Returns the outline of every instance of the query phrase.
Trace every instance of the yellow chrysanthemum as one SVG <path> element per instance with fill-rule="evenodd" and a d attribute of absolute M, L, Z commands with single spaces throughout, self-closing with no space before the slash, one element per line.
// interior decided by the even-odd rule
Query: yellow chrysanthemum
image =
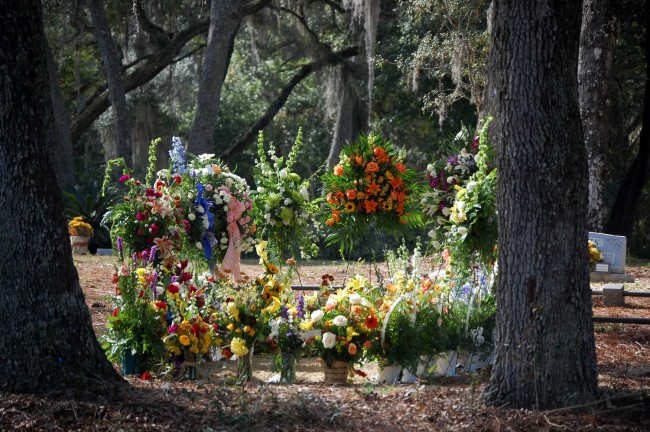
<path fill-rule="evenodd" d="M 233 353 L 239 357 L 243 357 L 247 354 L 249 350 L 246 345 L 244 340 L 240 338 L 233 338 L 231 342 L 230 348 Z"/>

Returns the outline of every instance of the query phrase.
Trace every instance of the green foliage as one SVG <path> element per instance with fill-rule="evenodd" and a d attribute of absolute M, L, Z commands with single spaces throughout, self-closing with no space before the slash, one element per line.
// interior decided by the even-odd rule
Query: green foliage
<path fill-rule="evenodd" d="M 162 337 L 165 333 L 164 314 L 151 304 L 155 298 L 151 289 L 143 283 L 146 268 L 152 264 L 144 260 L 128 260 L 131 262 L 123 268 L 116 269 L 118 295 L 112 296 L 111 300 L 115 308 L 114 313 L 108 317 L 107 332 L 99 339 L 110 361 L 114 363 L 120 363 L 125 350 L 129 350 L 140 355 L 140 365 L 147 370 L 151 370 L 161 363 L 164 352 Z"/>
<path fill-rule="evenodd" d="M 91 183 L 84 186 L 76 186 L 73 190 L 64 191 L 65 207 L 65 216 L 68 221 L 75 217 L 80 216 L 92 226 L 94 234 L 93 235 L 95 244 L 99 247 L 110 248 L 111 242 L 109 232 L 107 228 L 102 222 L 105 215 L 113 205 L 119 202 L 120 196 L 118 192 L 114 189 L 109 189 L 104 193 L 101 192 L 96 183 Z"/>
<path fill-rule="evenodd" d="M 425 349 L 427 343 L 419 326 L 423 322 L 416 319 L 419 311 L 413 312 L 406 301 L 402 301 L 393 311 L 388 318 L 384 335 L 383 344 L 381 340 L 377 356 L 380 363 L 383 367 L 387 366 L 398 365 L 412 371 L 416 371 L 420 357 Z"/>

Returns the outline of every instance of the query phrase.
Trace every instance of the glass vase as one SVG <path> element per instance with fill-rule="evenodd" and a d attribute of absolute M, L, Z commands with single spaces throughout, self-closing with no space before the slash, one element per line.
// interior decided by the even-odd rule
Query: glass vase
<path fill-rule="evenodd" d="M 281 354 L 281 363 L 280 383 L 293 384 L 296 380 L 296 363 L 299 352 L 297 351 L 282 351 Z"/>
<path fill-rule="evenodd" d="M 253 370 L 252 365 L 254 346 L 250 346 L 247 354 L 241 357 L 238 357 L 237 364 L 238 362 L 237 383 L 241 384 L 245 382 L 251 382 L 253 375 Z"/>
<path fill-rule="evenodd" d="M 199 377 L 198 368 L 197 363 L 198 365 L 198 355 L 188 350 L 186 350 L 184 354 L 185 356 L 185 360 L 183 366 L 185 374 L 184 377 L 189 380 L 197 380 Z"/>

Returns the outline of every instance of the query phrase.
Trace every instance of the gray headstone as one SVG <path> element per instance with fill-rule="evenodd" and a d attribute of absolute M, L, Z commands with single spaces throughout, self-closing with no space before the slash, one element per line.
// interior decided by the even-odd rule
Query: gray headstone
<path fill-rule="evenodd" d="M 624 306 L 624 284 L 606 284 L 603 289 L 603 301 L 605 306 L 607 307 Z"/>
<path fill-rule="evenodd" d="M 621 274 L 625 273 L 626 257 L 626 237 L 593 232 L 589 232 L 588 237 L 596 246 L 601 253 L 603 262 L 609 264 L 609 272 L 614 273 Z"/>

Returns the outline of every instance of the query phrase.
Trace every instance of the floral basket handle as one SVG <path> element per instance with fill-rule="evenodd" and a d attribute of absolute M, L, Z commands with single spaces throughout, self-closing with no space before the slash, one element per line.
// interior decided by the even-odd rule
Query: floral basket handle
<path fill-rule="evenodd" d="M 387 313 L 382 326 L 381 335 L 381 343 L 382 349 L 385 355 L 385 334 L 388 323 L 393 311 L 400 302 L 405 299 L 412 298 L 412 295 L 403 294 L 392 304 Z M 416 321 L 417 308 L 414 301 L 413 306 L 413 311 L 411 319 L 413 323 Z"/>

